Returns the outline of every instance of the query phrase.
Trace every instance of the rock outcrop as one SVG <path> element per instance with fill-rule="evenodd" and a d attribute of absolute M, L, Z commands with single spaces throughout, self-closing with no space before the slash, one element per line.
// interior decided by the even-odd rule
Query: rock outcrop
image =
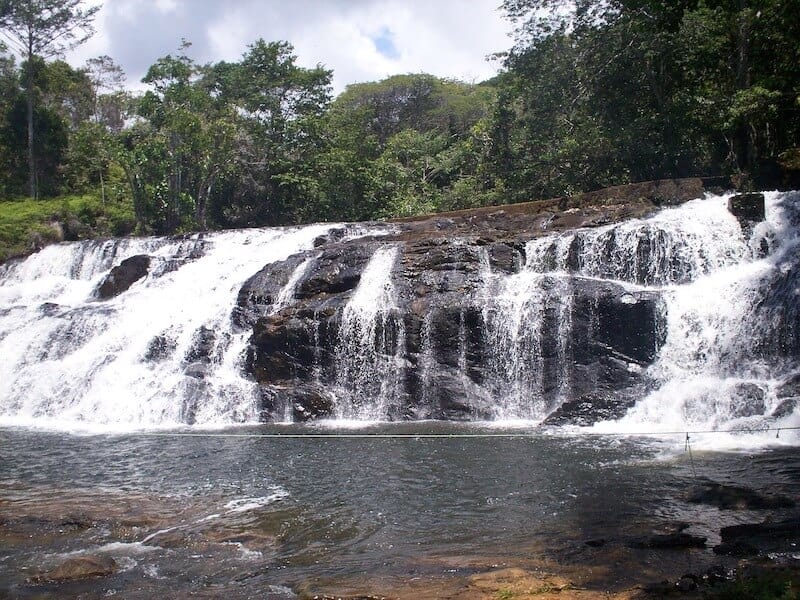
<path fill-rule="evenodd" d="M 698 179 L 625 186 L 567 199 L 458 212 L 393 222 L 370 238 L 321 240 L 314 250 L 266 266 L 243 285 L 232 317 L 239 328 L 253 328 L 246 366 L 262 388 L 262 418 L 282 418 L 289 413 L 297 420 L 361 414 L 364 398 L 382 398 L 382 419 L 478 419 L 509 415 L 549 420 L 550 424 L 585 423 L 622 414 L 647 385 L 643 373 L 664 342 L 663 311 L 659 293 L 614 282 L 564 273 L 536 273 L 526 268 L 526 244 L 540 235 L 613 223 L 627 218 L 648 216 L 662 207 L 701 196 L 704 184 Z M 347 311 L 364 278 L 378 290 L 373 304 Z M 515 400 L 537 398 L 528 414 L 515 414 Z M 370 263 L 380 250 L 391 257 L 378 266 Z M 289 285 L 292 301 L 283 306 L 279 299 Z M 343 362 L 342 347 L 352 355 Z M 512 286 L 524 286 L 524 292 L 517 293 Z M 498 407 L 497 397 L 508 400 Z"/>
<path fill-rule="evenodd" d="M 151 261 L 151 257 L 147 255 L 137 255 L 124 260 L 118 265 L 114 267 L 98 286 L 95 292 L 95 297 L 100 300 L 107 300 L 116 296 L 126 291 L 135 283 L 147 275 Z"/>

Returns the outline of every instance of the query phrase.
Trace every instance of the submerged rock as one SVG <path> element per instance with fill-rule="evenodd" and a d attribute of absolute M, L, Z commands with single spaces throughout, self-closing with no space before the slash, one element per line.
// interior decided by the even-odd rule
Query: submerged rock
<path fill-rule="evenodd" d="M 59 583 L 104 577 L 109 576 L 117 571 L 117 563 L 113 558 L 103 555 L 85 555 L 67 559 L 56 567 L 50 570 L 31 578 L 31 583 Z"/>
<path fill-rule="evenodd" d="M 677 532 L 662 534 L 655 534 L 647 536 L 633 538 L 629 540 L 628 545 L 633 548 L 650 549 L 675 549 L 706 548 L 706 537 L 692 535 L 681 531 Z"/>
<path fill-rule="evenodd" d="M 715 483 L 707 483 L 689 490 L 687 501 L 691 503 L 712 505 L 722 509 L 749 510 L 757 510 L 794 507 L 796 503 L 790 498 L 781 495 L 763 494 L 749 488 Z"/>
<path fill-rule="evenodd" d="M 714 548 L 714 553 L 736 556 L 751 556 L 773 552 L 779 552 L 796 551 L 796 546 L 800 529 L 800 517 L 795 516 L 782 520 L 772 520 L 768 519 L 761 523 L 748 523 L 723 527 L 720 531 L 721 544 Z"/>
<path fill-rule="evenodd" d="M 729 199 L 728 207 L 730 212 L 737 218 L 742 226 L 745 227 L 750 224 L 760 222 L 764 220 L 766 215 L 764 194 L 759 192 L 753 193 L 742 193 L 734 195 Z"/>

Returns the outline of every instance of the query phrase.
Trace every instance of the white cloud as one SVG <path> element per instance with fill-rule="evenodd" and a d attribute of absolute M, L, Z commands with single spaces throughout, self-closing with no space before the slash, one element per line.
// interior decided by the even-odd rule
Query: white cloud
<path fill-rule="evenodd" d="M 285 0 L 106 0 L 96 22 L 98 34 L 70 56 L 77 65 L 93 55 L 108 54 L 124 67 L 132 83 L 136 83 L 155 59 L 176 50 L 182 37 L 193 42 L 192 55 L 200 62 L 239 59 L 248 44 L 261 37 L 268 41 L 286 40 L 294 46 L 299 64 L 309 67 L 321 63 L 334 71 L 334 88 L 338 93 L 349 83 L 376 80 L 398 73 L 428 72 L 438 76 L 480 81 L 495 74 L 498 65 L 485 61 L 486 55 L 509 48 L 509 25 L 496 9 L 499 0 L 297 0 L 290 3 Z M 395 51 L 380 50 L 375 40 L 388 32 Z"/>

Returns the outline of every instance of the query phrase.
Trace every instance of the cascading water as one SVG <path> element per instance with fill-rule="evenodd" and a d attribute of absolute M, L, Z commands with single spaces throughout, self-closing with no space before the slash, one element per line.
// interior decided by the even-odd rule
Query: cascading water
<path fill-rule="evenodd" d="M 600 431 L 713 428 L 761 423 L 779 408 L 774 390 L 798 369 L 796 357 L 769 347 L 792 322 L 785 305 L 797 305 L 797 290 L 775 290 L 775 271 L 794 272 L 797 268 L 797 225 L 800 221 L 799 194 L 767 194 L 767 221 L 744 232 L 727 207 L 729 196 L 712 197 L 664 210 L 652 218 L 632 220 L 621 224 L 537 238 L 526 245 L 526 268 L 516 275 L 487 277 L 484 311 L 495 419 L 541 419 L 570 396 L 570 385 L 574 378 L 571 352 L 573 303 L 570 283 L 584 278 L 606 280 L 638 294 L 642 291 L 660 295 L 666 339 L 656 361 L 644 373 L 652 391 L 621 420 L 597 425 Z M 594 306 L 588 334 L 600 327 Z M 547 356 L 556 356 L 558 368 L 548 367 Z M 547 339 L 556 338 L 555 348 L 547 348 Z"/>
<path fill-rule="evenodd" d="M 527 268 L 518 274 L 489 281 L 484 312 L 487 344 L 491 349 L 489 356 L 489 377 L 490 396 L 497 399 L 493 409 L 494 418 L 501 420 L 516 419 L 542 420 L 554 406 L 547 399 L 553 387 L 562 392 L 569 379 L 563 371 L 568 359 L 571 316 L 571 297 L 565 277 L 537 273 Z M 554 358 L 559 366 L 556 373 L 550 373 L 545 359 L 555 351 Z M 547 348 L 552 339 L 556 340 L 556 348 Z M 549 331 L 555 327 L 555 336 Z"/>
<path fill-rule="evenodd" d="M 654 390 L 637 403 L 621 421 L 597 425 L 599 431 L 687 430 L 712 430 L 761 426 L 766 416 L 774 427 L 796 426 L 799 422 L 797 407 L 778 398 L 775 390 L 798 373 L 797 350 L 797 322 L 800 300 L 798 268 L 800 211 L 800 193 L 767 193 L 767 220 L 752 229 L 749 239 L 741 235 L 723 237 L 708 235 L 704 247 L 704 257 L 715 257 L 713 270 L 697 270 L 693 281 L 685 285 L 674 285 L 665 289 L 667 338 L 658 358 L 648 373 L 654 383 Z M 721 217 L 731 220 L 724 209 L 724 198 L 707 201 L 696 205 L 717 216 L 697 222 L 719 222 Z"/>
<path fill-rule="evenodd" d="M 727 196 L 691 202 L 677 208 L 667 209 L 650 219 L 635 219 L 619 224 L 538 239 L 528 244 L 528 268 L 537 272 L 560 271 L 582 275 L 654 286 L 691 282 L 699 276 L 737 263 L 752 256 L 738 222 L 726 209 Z"/>
<path fill-rule="evenodd" d="M 396 292 L 392 280 L 392 273 L 400 250 L 394 246 L 387 246 L 376 251 L 370 259 L 361 276 L 360 281 L 352 297 L 342 311 L 335 356 L 337 400 L 336 416 L 341 419 L 378 420 L 386 418 L 395 402 L 402 375 L 399 367 L 402 361 L 401 354 L 404 344 L 404 327 L 397 314 Z"/>
<path fill-rule="evenodd" d="M 503 268 L 490 244 L 462 239 L 426 242 L 409 258 L 406 241 L 375 239 L 388 230 L 363 228 L 350 236 L 373 236 L 368 243 L 332 236 L 330 245 L 314 248 L 314 240 L 330 226 L 221 233 L 177 239 L 147 239 L 63 244 L 0 268 L 0 423 L 63 426 L 140 427 L 251 422 L 263 417 L 265 393 L 276 394 L 274 419 L 291 418 L 294 400 L 283 392 L 306 382 L 333 404 L 326 416 L 350 420 L 378 420 L 419 417 L 541 421 L 572 401 L 606 400 L 621 389 L 632 394 L 626 416 L 596 425 L 599 431 L 716 428 L 798 423 L 797 393 L 784 389 L 788 381 L 800 389 L 800 301 L 799 193 L 769 193 L 766 222 L 743 228 L 727 209 L 728 196 L 710 197 L 663 210 L 651 218 L 539 237 L 522 246 L 508 246 Z M 119 296 L 100 302 L 94 295 L 99 283 L 123 260 L 141 254 L 151 257 L 148 274 Z M 267 353 L 246 377 L 242 355 L 254 350 L 260 330 Z M 237 299 L 248 306 L 236 306 L 238 288 L 258 271 L 261 283 Z M 619 331 L 642 323 L 641 332 Z M 270 369 L 280 370 L 272 385 Z"/>
<path fill-rule="evenodd" d="M 331 228 L 326 225 L 293 229 L 234 231 L 180 239 L 158 238 L 72 243 L 47 248 L 21 262 L 7 264 L 0 273 L 0 378 L 0 423 L 62 426 L 143 427 L 191 423 L 220 424 L 258 420 L 255 384 L 242 376 L 241 356 L 250 333 L 236 331 L 231 322 L 231 310 L 241 283 L 267 262 L 282 260 L 291 254 L 311 247 L 313 240 Z M 138 254 L 152 255 L 150 273 L 121 296 L 104 302 L 96 301 L 92 292 L 115 263 Z"/>

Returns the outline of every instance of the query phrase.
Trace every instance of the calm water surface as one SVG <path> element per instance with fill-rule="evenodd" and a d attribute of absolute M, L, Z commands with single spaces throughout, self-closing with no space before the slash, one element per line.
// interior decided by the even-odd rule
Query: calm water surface
<path fill-rule="evenodd" d="M 0 527 L 0 582 L 0 597 L 57 597 L 65 591 L 90 597 L 117 594 L 129 598 L 196 593 L 233 597 L 294 598 L 297 591 L 366 574 L 372 577 L 413 577 L 468 570 L 471 556 L 497 561 L 544 556 L 565 564 L 597 564 L 615 561 L 585 544 L 589 539 L 622 540 L 627 536 L 667 529 L 680 520 L 692 524 L 691 532 L 709 536 L 709 546 L 717 542 L 721 524 L 763 520 L 764 514 L 724 511 L 685 503 L 687 489 L 699 480 L 743 484 L 800 498 L 800 449 L 786 449 L 747 454 L 694 453 L 692 466 L 681 439 L 662 441 L 536 434 L 520 438 L 347 438 L 336 434 L 467 434 L 504 432 L 473 425 L 416 423 L 345 430 L 299 426 L 269 426 L 229 431 L 236 434 L 328 434 L 332 437 L 156 437 L 147 435 L 83 436 L 20 430 L 0 430 Z M 112 556 L 120 569 L 110 577 L 86 583 L 34 585 L 29 578 L 71 557 L 87 552 Z M 601 584 L 613 587 L 630 583 L 641 569 L 691 568 L 718 560 L 708 549 L 692 553 L 638 553 L 631 563 L 613 568 Z"/>

